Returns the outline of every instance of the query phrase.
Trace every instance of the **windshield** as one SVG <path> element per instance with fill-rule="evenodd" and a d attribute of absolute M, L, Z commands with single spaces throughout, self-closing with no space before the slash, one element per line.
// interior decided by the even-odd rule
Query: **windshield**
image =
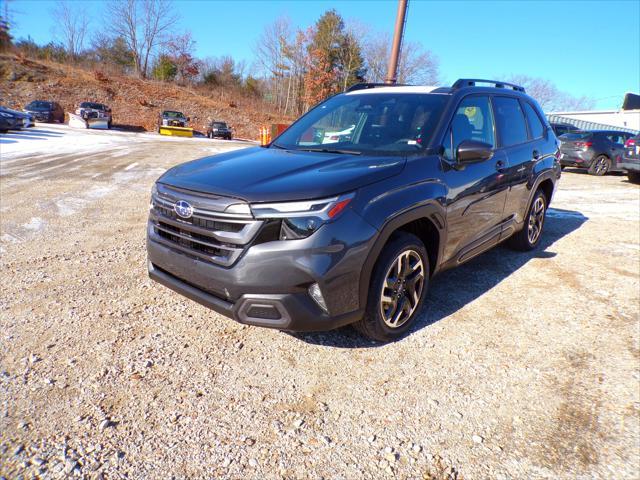
<path fill-rule="evenodd" d="M 166 111 L 162 114 L 165 116 L 172 118 L 184 118 L 184 115 L 180 112 L 170 111 Z"/>
<path fill-rule="evenodd" d="M 39 110 L 47 110 L 51 108 L 51 104 L 50 102 L 42 101 L 34 101 L 30 103 L 29 103 L 26 108 L 28 109 Z"/>
<path fill-rule="evenodd" d="M 212 126 L 216 128 L 225 128 L 227 127 L 226 123 L 220 122 L 213 122 Z"/>
<path fill-rule="evenodd" d="M 88 102 L 83 102 L 80 104 L 80 108 L 87 108 L 92 109 L 101 110 L 103 109 L 103 105 L 98 103 Z"/>
<path fill-rule="evenodd" d="M 363 153 L 377 155 L 418 153 L 428 146 L 442 111 L 448 96 L 437 94 L 389 93 L 357 93 L 332 97 L 312 110 L 296 122 L 277 138 L 272 145 L 279 148 L 318 151 L 328 150 L 340 153 Z"/>

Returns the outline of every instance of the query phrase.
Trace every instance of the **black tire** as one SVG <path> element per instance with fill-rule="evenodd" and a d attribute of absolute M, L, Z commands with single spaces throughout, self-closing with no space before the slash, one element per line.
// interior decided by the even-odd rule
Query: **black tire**
<path fill-rule="evenodd" d="M 524 223 L 524 227 L 518 232 L 508 239 L 508 244 L 512 249 L 525 252 L 530 251 L 536 248 L 541 241 L 548 203 L 546 196 L 542 190 L 538 190 L 535 194 L 527 211 Z M 536 235 L 530 234 L 532 223 L 535 223 L 538 230 Z M 542 212 L 538 210 L 539 201 L 542 201 Z"/>
<path fill-rule="evenodd" d="M 112 127 L 112 123 L 110 120 L 108 123 L 108 129 L 111 129 Z"/>
<path fill-rule="evenodd" d="M 640 184 L 640 171 L 628 171 L 627 174 L 629 182 L 636 184 Z"/>
<path fill-rule="evenodd" d="M 425 247 L 421 240 L 414 235 L 406 232 L 397 232 L 389 241 L 381 251 L 373 271 L 369 287 L 367 303 L 364 317 L 353 326 L 363 335 L 372 340 L 383 342 L 388 342 L 396 340 L 404 336 L 414 323 L 420 312 L 428 288 L 430 269 L 428 257 Z M 389 305 L 389 316 L 394 318 L 398 314 L 397 326 L 393 327 L 389 325 L 383 316 L 385 309 L 384 305 Z M 389 276 L 396 272 L 398 273 L 394 288 L 388 287 L 383 288 Z M 400 265 L 407 266 L 407 271 L 414 269 L 408 275 L 402 276 L 400 270 Z M 384 291 L 388 292 L 387 298 L 392 299 L 394 303 L 382 301 Z M 406 255 L 406 263 L 401 260 L 402 255 Z M 395 286 L 398 286 L 398 294 L 395 293 Z"/>
<path fill-rule="evenodd" d="M 605 155 L 598 155 L 592 162 L 588 170 L 589 174 L 597 176 L 603 176 L 608 172 L 611 167 L 611 160 Z"/>
<path fill-rule="evenodd" d="M 563 170 L 567 167 L 565 165 L 561 165 L 561 170 Z"/>

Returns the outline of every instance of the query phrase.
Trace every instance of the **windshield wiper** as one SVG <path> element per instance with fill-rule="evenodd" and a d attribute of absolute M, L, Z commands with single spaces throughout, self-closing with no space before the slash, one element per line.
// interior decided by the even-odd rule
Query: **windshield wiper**
<path fill-rule="evenodd" d="M 329 153 L 344 154 L 357 155 L 361 155 L 363 152 L 358 151 L 339 149 L 319 148 L 298 148 L 295 150 L 312 152 Z"/>

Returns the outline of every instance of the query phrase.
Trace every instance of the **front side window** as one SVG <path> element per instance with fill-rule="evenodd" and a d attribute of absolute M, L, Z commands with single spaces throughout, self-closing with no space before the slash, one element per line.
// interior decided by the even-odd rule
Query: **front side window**
<path fill-rule="evenodd" d="M 444 154 L 446 158 L 453 160 L 458 146 L 465 140 L 473 140 L 480 141 L 495 147 L 494 126 L 493 115 L 488 97 L 482 96 L 472 96 L 466 98 L 461 102 L 454 115 L 449 132 L 450 138 L 445 144 L 445 150 Z"/>
<path fill-rule="evenodd" d="M 446 95 L 432 94 L 397 93 L 355 93 L 332 97 L 312 110 L 296 122 L 277 138 L 272 145 L 277 148 L 318 151 L 327 150 L 339 150 L 347 153 L 379 155 L 402 155 L 419 153 L 425 149 L 431 140 L 439 118 L 448 99 Z"/>
<path fill-rule="evenodd" d="M 544 132 L 544 128 L 542 123 L 538 115 L 535 111 L 533 106 L 528 102 L 523 102 L 525 112 L 531 134 L 531 138 L 535 139 L 542 137 Z"/>
<path fill-rule="evenodd" d="M 494 97 L 494 108 L 496 120 L 496 125 L 499 137 L 501 141 L 501 146 L 506 147 L 523 143 L 528 141 L 527 127 L 526 127 L 524 115 L 520 106 L 520 102 L 516 98 L 508 97 Z"/>

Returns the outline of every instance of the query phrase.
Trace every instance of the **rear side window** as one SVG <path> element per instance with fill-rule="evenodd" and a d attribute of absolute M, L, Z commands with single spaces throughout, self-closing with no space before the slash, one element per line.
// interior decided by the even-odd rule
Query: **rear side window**
<path fill-rule="evenodd" d="M 494 108 L 496 125 L 499 137 L 501 141 L 501 146 L 506 147 L 526 142 L 528 138 L 524 115 L 520 106 L 520 102 L 516 98 L 502 97 L 494 97 Z"/>
<path fill-rule="evenodd" d="M 528 102 L 523 102 L 525 112 L 527 120 L 529 125 L 529 129 L 531 134 L 531 138 L 539 138 L 543 136 L 544 128 L 542 123 L 540 119 L 533 106 Z"/>

